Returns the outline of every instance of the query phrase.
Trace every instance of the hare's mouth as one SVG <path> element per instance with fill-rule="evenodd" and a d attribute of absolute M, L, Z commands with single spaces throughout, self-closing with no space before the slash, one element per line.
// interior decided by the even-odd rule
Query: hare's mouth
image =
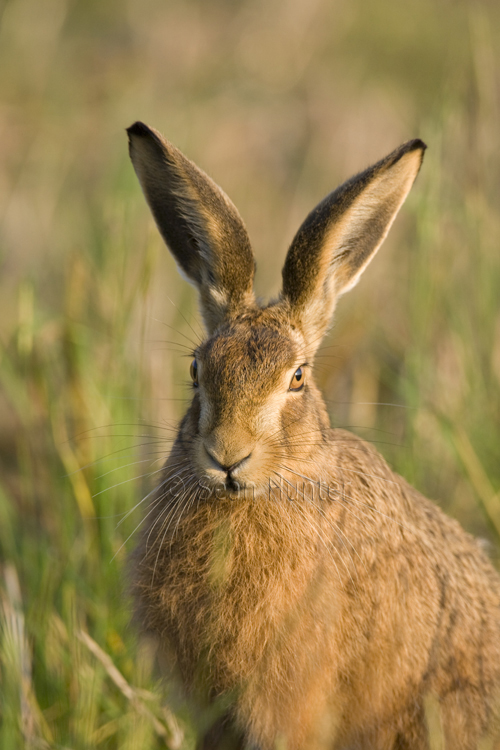
<path fill-rule="evenodd" d="M 233 499 L 235 500 L 256 499 L 262 495 L 263 489 L 253 482 L 241 482 L 236 479 L 229 476 L 223 479 L 212 477 L 205 475 L 199 482 L 200 486 L 205 492 L 206 499 Z"/>
<path fill-rule="evenodd" d="M 257 492 L 257 488 L 255 484 L 247 484 L 240 483 L 234 480 L 231 480 L 221 485 L 218 485 L 216 489 L 220 494 L 226 497 L 237 498 L 242 499 L 255 497 Z"/>

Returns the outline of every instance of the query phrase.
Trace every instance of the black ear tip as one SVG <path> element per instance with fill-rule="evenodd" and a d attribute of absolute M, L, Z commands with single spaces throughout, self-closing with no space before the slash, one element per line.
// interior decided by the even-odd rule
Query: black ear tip
<path fill-rule="evenodd" d="M 416 152 L 420 152 L 420 163 L 422 163 L 424 153 L 427 147 L 425 143 L 419 138 L 407 141 L 400 146 L 381 162 L 387 167 L 390 167 L 399 161 L 403 157 L 408 154 Z"/>
<path fill-rule="evenodd" d="M 425 151 L 427 147 L 427 145 L 422 140 L 417 138 L 412 140 L 407 143 L 411 147 L 407 150 L 411 151 L 416 150 L 420 150 Z"/>
<path fill-rule="evenodd" d="M 137 121 L 125 130 L 128 134 L 129 138 L 133 136 L 144 137 L 151 135 L 151 131 L 142 121 Z"/>
<path fill-rule="evenodd" d="M 422 155 L 426 151 L 427 146 L 420 138 L 410 140 L 403 144 L 400 148 L 400 155 L 402 155 L 416 151 L 421 151 Z"/>
<path fill-rule="evenodd" d="M 141 139 L 143 146 L 161 151 L 164 149 L 164 144 L 162 144 L 161 136 L 155 131 L 150 128 L 144 123 L 138 120 L 125 130 L 128 134 L 129 150 L 131 157 L 137 145 L 141 148 L 137 141 Z"/>

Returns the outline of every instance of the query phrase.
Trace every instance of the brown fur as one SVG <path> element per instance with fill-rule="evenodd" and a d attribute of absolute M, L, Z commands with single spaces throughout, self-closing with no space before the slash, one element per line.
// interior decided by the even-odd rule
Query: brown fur
<path fill-rule="evenodd" d="M 373 749 L 430 748 L 425 711 L 429 700 L 436 701 L 447 748 L 472 750 L 492 728 L 500 684 L 500 579 L 473 538 L 389 468 L 373 447 L 344 431 L 330 429 L 326 409 L 311 375 L 311 362 L 339 294 L 351 287 L 384 238 L 419 169 L 424 145 L 414 140 L 331 194 L 307 219 L 288 253 L 281 298 L 261 310 L 247 293 L 253 270 L 247 262 L 222 284 L 226 305 L 216 310 L 201 288 L 201 303 L 211 336 L 195 350 L 199 381 L 146 519 L 134 560 L 134 588 L 141 627 L 156 634 L 196 706 L 219 704 L 222 714 L 203 741 L 202 748 Z M 162 195 L 169 192 L 169 171 L 164 162 L 149 164 L 136 146 L 131 128 L 131 155 L 150 204 L 158 202 L 146 173 L 163 174 Z M 204 206 L 175 235 L 193 250 Z M 300 366 L 306 374 L 303 390 L 288 390 L 293 374 Z M 140 139 L 161 137 L 135 125 Z M 217 294 L 218 275 L 209 267 L 203 278 L 211 278 Z M 223 239 L 212 252 L 225 262 L 220 257 L 228 243 Z M 210 263 L 200 249 L 196 264 Z M 225 220 L 218 214 L 213 220 L 222 228 Z"/>

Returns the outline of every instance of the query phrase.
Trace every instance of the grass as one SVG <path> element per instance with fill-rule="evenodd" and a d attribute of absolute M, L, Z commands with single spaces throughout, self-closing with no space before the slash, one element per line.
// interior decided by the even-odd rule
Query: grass
<path fill-rule="evenodd" d="M 409 137 L 420 135 L 429 145 L 422 173 L 386 245 L 356 290 L 342 302 L 317 373 L 336 424 L 349 427 L 375 442 L 394 467 L 471 531 L 487 539 L 496 560 L 500 541 L 500 229 L 497 209 L 500 162 L 498 143 L 498 10 L 490 3 L 406 4 L 404 17 L 394 0 L 345 5 L 320 1 L 305 8 L 275 0 L 261 7 L 255 0 L 207 5 L 197 1 L 105 3 L 51 0 L 42 6 L 31 0 L 11 0 L 0 5 L 0 149 L 3 167 L 0 184 L 0 606 L 0 743 L 3 748 L 192 748 L 194 732 L 180 707 L 166 708 L 150 648 L 138 642 L 129 621 L 126 563 L 141 510 L 130 511 L 151 488 L 186 399 L 190 340 L 199 332 L 194 295 L 180 280 L 154 229 L 128 162 L 123 128 L 139 117 L 161 129 L 224 186 L 244 215 L 259 258 L 258 288 L 263 295 L 275 291 L 286 245 L 308 210 L 336 184 Z"/>

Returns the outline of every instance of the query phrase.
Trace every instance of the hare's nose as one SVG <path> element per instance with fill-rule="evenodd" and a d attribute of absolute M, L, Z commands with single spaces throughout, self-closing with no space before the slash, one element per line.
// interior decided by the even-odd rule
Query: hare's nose
<path fill-rule="evenodd" d="M 205 446 L 205 450 L 209 458 L 213 463 L 215 468 L 228 474 L 235 470 L 248 459 L 250 458 L 251 452 L 247 455 L 229 465 L 221 463 Z"/>

